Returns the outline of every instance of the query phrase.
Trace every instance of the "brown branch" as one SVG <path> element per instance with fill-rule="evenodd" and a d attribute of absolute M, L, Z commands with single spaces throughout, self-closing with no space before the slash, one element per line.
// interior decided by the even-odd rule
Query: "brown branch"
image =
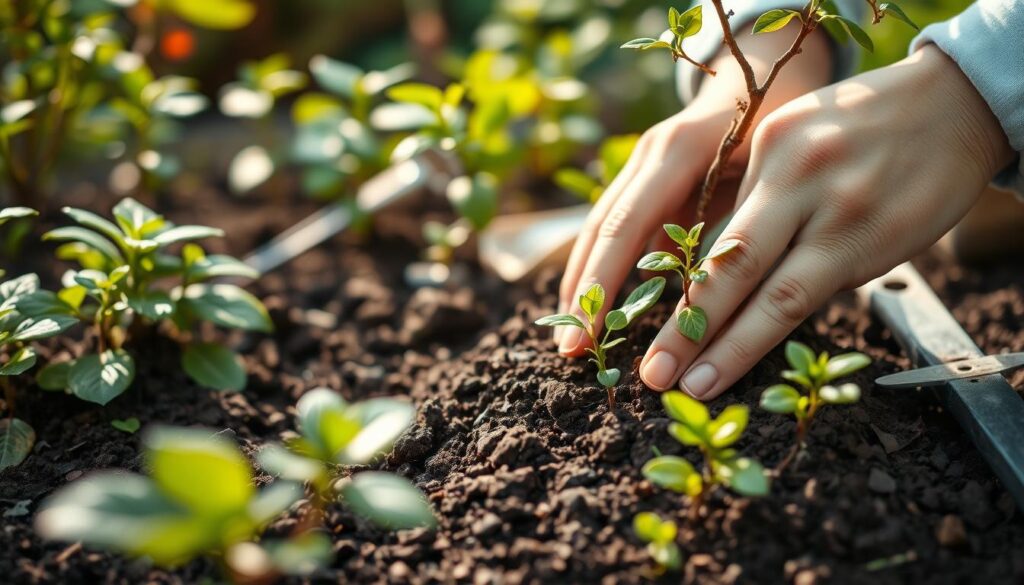
<path fill-rule="evenodd" d="M 689 57 L 688 55 L 681 51 L 673 51 L 673 57 L 675 61 L 681 59 L 693 65 L 703 72 L 714 77 L 716 75 L 716 71 L 712 69 L 707 65 L 699 62 Z"/>
<path fill-rule="evenodd" d="M 754 72 L 749 62 L 741 51 L 729 26 L 728 17 L 722 6 L 722 0 L 712 0 L 723 29 L 724 41 L 743 72 L 748 90 L 748 101 L 738 103 L 739 118 L 734 118 L 729 130 L 723 138 L 715 158 L 709 168 L 701 192 L 696 211 L 696 222 L 703 221 L 706 208 L 717 187 L 722 171 L 737 148 L 742 144 L 752 127 L 769 89 L 784 66 L 801 51 L 802 44 L 806 38 L 816 27 L 817 23 L 814 19 L 811 11 L 813 3 L 808 5 L 807 13 L 801 21 L 802 27 L 788 50 L 774 62 L 763 83 L 758 85 Z"/>

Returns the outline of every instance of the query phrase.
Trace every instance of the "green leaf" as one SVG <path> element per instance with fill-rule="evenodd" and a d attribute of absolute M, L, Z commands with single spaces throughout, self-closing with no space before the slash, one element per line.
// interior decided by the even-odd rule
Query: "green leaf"
<path fill-rule="evenodd" d="M 626 314 L 621 310 L 617 309 L 609 312 L 605 317 L 605 328 L 609 331 L 615 331 L 623 329 L 628 326 L 629 320 Z"/>
<path fill-rule="evenodd" d="M 135 417 L 132 417 L 127 419 L 115 419 L 111 421 L 111 426 L 117 430 L 130 434 L 134 434 L 140 429 L 141 425 L 139 419 Z"/>
<path fill-rule="evenodd" d="M 261 468 L 272 475 L 287 480 L 301 482 L 316 482 L 326 477 L 327 469 L 320 460 L 300 455 L 276 444 L 271 444 L 259 452 L 258 459 Z"/>
<path fill-rule="evenodd" d="M 265 332 L 272 332 L 273 326 L 266 308 L 256 297 L 237 286 L 226 284 L 194 284 L 185 289 L 182 301 L 187 303 L 188 308 L 200 318 L 224 327 Z"/>
<path fill-rule="evenodd" d="M 715 246 L 701 261 L 702 262 L 722 256 L 738 248 L 740 242 L 734 239 L 730 239 L 720 243 Z"/>
<path fill-rule="evenodd" d="M 682 266 L 682 261 L 672 253 L 661 251 L 646 254 L 637 264 L 637 268 L 644 270 L 655 271 L 661 271 L 676 270 Z"/>
<path fill-rule="evenodd" d="M 470 176 L 459 177 L 450 182 L 446 191 L 447 198 L 458 213 L 469 221 L 476 230 L 481 230 L 487 226 L 497 213 L 498 197 L 498 181 L 494 175 L 484 172 L 480 172 Z"/>
<path fill-rule="evenodd" d="M 2 418 L 0 422 L 0 472 L 4 469 L 18 465 L 29 455 L 35 443 L 36 437 L 35 433 L 30 425 L 18 418 Z"/>
<path fill-rule="evenodd" d="M 731 445 L 739 439 L 747 426 L 749 417 L 749 409 L 744 405 L 730 405 L 713 421 L 709 423 L 708 427 L 709 442 L 713 448 L 723 448 Z"/>
<path fill-rule="evenodd" d="M 581 308 L 588 317 L 592 324 L 603 307 L 606 295 L 604 288 L 599 283 L 595 283 L 588 288 L 586 292 L 579 297 L 578 301 Z"/>
<path fill-rule="evenodd" d="M 124 235 L 120 229 L 113 223 L 100 216 L 85 210 L 69 207 L 64 207 L 61 211 L 83 226 L 99 233 L 105 236 L 117 244 L 123 242 Z"/>
<path fill-rule="evenodd" d="M 744 496 L 763 496 L 769 493 L 769 482 L 762 466 L 756 461 L 746 458 L 737 458 L 730 461 L 720 463 L 717 468 L 717 472 L 723 483 L 732 490 Z"/>
<path fill-rule="evenodd" d="M 856 23 L 844 17 L 837 15 L 829 15 L 822 17 L 821 21 L 830 20 L 837 21 L 850 36 L 861 46 L 869 52 L 873 52 L 874 48 L 873 42 L 866 32 Z"/>
<path fill-rule="evenodd" d="M 204 28 L 226 30 L 242 28 L 252 21 L 256 12 L 255 6 L 248 0 L 166 0 L 167 6 L 185 21 Z"/>
<path fill-rule="evenodd" d="M 612 388 L 617 384 L 621 376 L 621 371 L 615 367 L 614 368 L 598 371 L 597 378 L 600 384 L 606 388 Z"/>
<path fill-rule="evenodd" d="M 602 347 L 606 350 L 608 350 L 626 342 L 626 337 L 621 337 L 603 344 Z"/>
<path fill-rule="evenodd" d="M 100 253 L 115 264 L 124 264 L 124 259 L 120 251 L 111 241 L 94 231 L 80 227 L 71 226 L 58 228 L 45 233 L 41 238 L 45 241 L 70 241 L 79 242 Z"/>
<path fill-rule="evenodd" d="M 335 462 L 335 458 L 352 440 L 363 429 L 360 421 L 347 414 L 348 405 L 337 393 L 325 388 L 317 388 L 305 393 L 296 404 L 298 428 L 311 447 L 313 451 L 298 451 L 302 454 L 328 462 Z"/>
<path fill-rule="evenodd" d="M 36 375 L 36 382 L 43 390 L 52 391 L 61 391 L 67 389 L 69 373 L 75 361 L 67 361 L 65 362 L 51 363 L 42 368 Z"/>
<path fill-rule="evenodd" d="M 51 337 L 64 331 L 79 322 L 77 318 L 65 315 L 59 315 L 55 314 L 53 315 L 36 319 L 30 318 L 26 319 L 19 324 L 12 335 L 8 338 L 7 342 L 23 342 Z"/>
<path fill-rule="evenodd" d="M 336 462 L 350 465 L 355 464 L 366 464 L 389 451 L 397 439 L 409 428 L 415 417 L 415 410 L 409 403 L 389 398 L 374 398 L 351 405 L 348 409 L 347 416 L 358 421 L 358 430 L 335 457 Z"/>
<path fill-rule="evenodd" d="M 430 507 L 423 495 L 413 484 L 403 477 L 388 473 L 371 471 L 357 474 L 343 486 L 341 491 L 344 501 L 353 511 L 380 526 L 392 529 L 406 529 L 418 527 L 435 527 L 436 520 Z"/>
<path fill-rule="evenodd" d="M 333 542 L 326 534 L 310 531 L 284 540 L 269 541 L 265 543 L 266 550 L 274 567 L 286 575 L 299 576 L 307 576 L 319 569 L 328 566 L 333 556 Z"/>
<path fill-rule="evenodd" d="M 598 199 L 603 190 L 600 184 L 589 175 L 577 169 L 568 168 L 558 170 L 554 175 L 553 179 L 556 184 L 563 189 L 587 201 L 593 202 Z"/>
<path fill-rule="evenodd" d="M 151 240 L 156 242 L 161 246 L 166 246 L 177 242 L 203 239 L 211 237 L 224 237 L 224 230 L 205 226 L 191 225 L 173 227 L 154 236 Z"/>
<path fill-rule="evenodd" d="M 650 38 L 639 38 L 628 41 L 619 47 L 622 49 L 645 50 L 660 42 L 656 39 Z M 671 44 L 665 43 L 664 44 L 671 48 Z"/>
<path fill-rule="evenodd" d="M 752 34 L 756 34 L 767 33 L 777 31 L 783 28 L 794 18 L 802 19 L 801 13 L 795 10 L 787 9 L 773 9 L 764 13 L 757 18 L 753 27 Z"/>
<path fill-rule="evenodd" d="M 696 306 L 689 306 L 682 309 L 677 317 L 677 330 L 685 337 L 698 344 L 703 338 L 706 332 L 708 324 L 706 312 L 701 308 Z"/>
<path fill-rule="evenodd" d="M 647 280 L 631 292 L 619 310 L 625 315 L 627 326 L 638 316 L 650 309 L 658 300 L 661 296 L 666 285 L 666 280 L 660 276 Z"/>
<path fill-rule="evenodd" d="M 708 442 L 703 436 L 703 430 L 698 434 L 682 423 L 672 422 L 668 428 L 668 433 L 674 438 L 681 443 L 688 446 L 702 446 Z"/>
<path fill-rule="evenodd" d="M 796 389 L 789 385 L 785 384 L 776 384 L 765 389 L 760 398 L 760 405 L 762 409 L 779 414 L 791 414 L 796 411 L 801 394 Z"/>
<path fill-rule="evenodd" d="M 821 388 L 819 392 L 819 397 L 825 402 L 831 404 L 850 404 L 859 401 L 861 394 L 861 389 L 857 384 L 851 383 L 846 383 L 838 386 L 828 385 Z"/>
<path fill-rule="evenodd" d="M 675 28 L 677 24 L 680 14 L 678 10 L 674 7 L 670 7 L 668 11 L 668 23 L 670 28 Z"/>
<path fill-rule="evenodd" d="M 36 362 L 36 354 L 32 347 L 28 346 L 20 349 L 0 368 L 0 376 L 14 376 L 19 375 L 32 368 Z"/>
<path fill-rule="evenodd" d="M 897 19 L 917 30 L 920 30 L 918 26 L 911 20 L 899 6 L 894 3 L 881 3 L 878 7 L 879 11 L 887 15 Z"/>
<path fill-rule="evenodd" d="M 104 405 L 121 394 L 130 386 L 135 374 L 135 367 L 131 356 L 123 350 L 108 350 L 99 355 L 92 354 L 81 357 L 75 361 L 68 372 L 68 389 L 76 396 L 84 400 Z"/>
<path fill-rule="evenodd" d="M 507 97 L 501 94 L 478 103 L 470 115 L 469 124 L 469 137 L 474 140 L 485 141 L 503 129 L 507 124 L 511 116 Z"/>
<path fill-rule="evenodd" d="M 646 479 L 661 487 L 693 497 L 700 493 L 703 489 L 703 481 L 700 474 L 689 461 L 677 456 L 660 456 L 649 461 L 642 467 L 642 473 Z"/>
<path fill-rule="evenodd" d="M 144 236 L 153 231 L 161 229 L 164 223 L 162 217 L 151 209 L 132 198 L 128 197 L 118 202 L 112 210 L 113 215 L 125 232 L 134 233 L 135 237 Z M 149 228 L 144 233 L 143 227 Z"/>
<path fill-rule="evenodd" d="M 662 394 L 662 402 L 665 409 L 671 418 L 682 423 L 694 431 L 703 431 L 710 420 L 710 416 L 707 407 L 701 402 L 679 391 L 669 391 Z"/>
<path fill-rule="evenodd" d="M 794 370 L 809 377 L 812 365 L 816 360 L 814 353 L 808 346 L 802 343 L 794 341 L 790 341 L 786 343 L 785 354 L 787 361 Z"/>
<path fill-rule="evenodd" d="M 656 514 L 651 512 L 642 512 L 635 515 L 633 524 L 634 530 L 638 537 L 647 542 L 658 543 L 669 543 L 674 541 L 677 535 L 677 527 L 675 523 L 671 521 L 662 521 L 660 517 Z"/>
<path fill-rule="evenodd" d="M 6 208 L 0 209 L 0 227 L 13 219 L 20 219 L 39 215 L 36 210 L 26 207 L 8 207 Z"/>
<path fill-rule="evenodd" d="M 697 34 L 702 29 L 702 4 L 699 3 L 679 15 L 676 24 L 670 27 L 679 38 L 687 38 Z"/>
<path fill-rule="evenodd" d="M 130 308 L 137 313 L 151 320 L 156 321 L 172 317 L 175 311 L 175 307 L 173 302 L 168 294 L 162 291 L 152 290 L 147 290 L 140 293 L 130 293 L 126 295 L 127 303 Z"/>
<path fill-rule="evenodd" d="M 808 375 L 794 370 L 784 370 L 781 374 L 782 378 L 788 381 L 793 382 L 809 389 L 814 385 Z"/>
<path fill-rule="evenodd" d="M 652 543 L 648 545 L 647 550 L 657 564 L 667 570 L 675 571 L 679 569 L 682 563 L 681 553 L 677 544 L 673 543 Z"/>
<path fill-rule="evenodd" d="M 112 549 L 136 556 L 149 556 L 156 564 L 167 565 L 181 564 L 201 552 L 218 545 L 217 538 L 211 527 L 165 496 L 149 478 L 122 472 L 99 472 L 62 488 L 46 501 L 36 519 L 36 531 L 46 539 L 76 542 L 80 541 L 88 546 Z"/>
<path fill-rule="evenodd" d="M 250 466 L 233 442 L 220 435 L 215 435 L 205 430 L 189 428 L 157 427 L 149 430 L 145 438 L 147 463 L 152 477 L 161 491 L 171 499 L 202 516 L 217 517 L 233 511 L 244 510 L 255 493 Z"/>
<path fill-rule="evenodd" d="M 313 77 L 322 88 L 335 94 L 351 99 L 357 95 L 359 81 L 364 75 L 364 71 L 356 66 L 321 55 L 316 55 L 309 61 L 309 68 Z"/>
<path fill-rule="evenodd" d="M 434 112 L 439 112 L 443 101 L 443 93 L 439 88 L 429 85 L 421 83 L 405 83 L 391 88 L 386 92 L 388 97 L 394 101 L 398 102 L 415 104 L 423 106 Z"/>
<path fill-rule="evenodd" d="M 869 365 L 871 361 L 869 357 L 863 354 L 854 352 L 833 356 L 827 363 L 825 371 L 824 381 L 828 382 L 843 377 L 847 376 Z"/>
<path fill-rule="evenodd" d="M 585 329 L 585 326 L 580 319 L 570 314 L 557 314 L 543 317 L 535 321 L 535 325 L 546 326 L 572 326 Z"/>
<path fill-rule="evenodd" d="M 182 356 L 182 366 L 189 377 L 204 387 L 222 391 L 238 391 L 245 388 L 247 377 L 243 362 L 238 354 L 219 344 L 214 343 L 188 344 Z"/>
<path fill-rule="evenodd" d="M 680 226 L 675 224 L 665 224 L 663 228 L 667 235 L 682 248 L 689 249 L 688 239 L 689 235 L 688 231 Z"/>
<path fill-rule="evenodd" d="M 50 291 L 42 290 L 37 291 L 27 294 L 16 299 L 15 305 L 16 310 L 22 315 L 29 317 L 44 317 L 54 315 L 72 315 L 75 309 L 65 302 L 56 294 Z"/>
<path fill-rule="evenodd" d="M 189 275 L 192 280 L 199 281 L 219 277 L 237 277 L 255 279 L 261 276 L 259 272 L 247 264 L 233 257 L 225 255 L 209 255 L 197 260 L 191 264 Z"/>

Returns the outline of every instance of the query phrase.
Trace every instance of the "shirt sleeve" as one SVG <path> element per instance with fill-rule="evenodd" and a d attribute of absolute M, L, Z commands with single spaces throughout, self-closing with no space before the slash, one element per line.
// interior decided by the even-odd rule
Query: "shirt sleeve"
<path fill-rule="evenodd" d="M 928 25 L 911 43 L 911 53 L 926 43 L 933 43 L 956 62 L 989 106 L 1009 139 L 1010 146 L 1018 153 L 1018 160 L 993 179 L 996 185 L 1016 191 L 1019 195 L 1024 196 L 1024 159 L 1020 155 L 1024 150 L 1024 0 L 980 0 L 949 21 Z"/>
<path fill-rule="evenodd" d="M 682 46 L 690 57 L 702 63 L 706 63 L 716 55 L 723 46 L 723 37 L 714 6 L 709 0 L 702 0 L 703 24 L 701 31 L 697 34 L 684 40 Z M 754 22 L 760 15 L 769 10 L 779 8 L 802 10 L 806 7 L 806 1 L 790 0 L 733 0 L 726 3 L 725 8 L 734 12 L 728 21 L 734 32 Z M 855 44 L 850 41 L 840 44 L 834 42 L 833 82 L 846 78 L 856 70 L 859 53 Z M 680 61 L 677 67 L 677 88 L 680 96 L 684 103 L 689 103 L 695 96 L 703 78 L 704 74 L 691 64 Z M 837 0 L 836 5 L 842 15 L 855 21 L 861 21 L 866 12 L 866 3 L 862 0 Z"/>

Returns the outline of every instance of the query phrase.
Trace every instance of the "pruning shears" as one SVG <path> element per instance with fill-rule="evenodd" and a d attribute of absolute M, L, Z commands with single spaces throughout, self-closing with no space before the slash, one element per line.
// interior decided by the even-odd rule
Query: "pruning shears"
<path fill-rule="evenodd" d="M 874 381 L 881 388 L 900 389 L 943 385 L 952 381 L 968 379 L 995 374 L 1005 374 L 1024 367 L 1024 352 L 978 357 L 954 361 L 932 366 L 909 370 L 880 377 Z"/>

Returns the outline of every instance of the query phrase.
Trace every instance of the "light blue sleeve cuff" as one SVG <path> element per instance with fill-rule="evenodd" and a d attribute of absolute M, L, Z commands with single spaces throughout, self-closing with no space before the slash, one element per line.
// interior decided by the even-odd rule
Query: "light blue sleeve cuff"
<path fill-rule="evenodd" d="M 706 63 L 719 53 L 723 45 L 723 36 L 715 9 L 710 0 L 702 0 L 703 27 L 699 33 L 684 40 L 683 48 L 690 57 L 699 62 Z M 806 6 L 806 2 L 790 0 L 726 0 L 724 4 L 725 10 L 734 12 L 729 21 L 731 28 L 734 32 L 754 22 L 762 13 L 775 8 L 785 8 L 802 11 Z M 834 51 L 833 82 L 846 78 L 856 70 L 859 54 L 855 43 L 833 44 Z M 683 103 L 689 103 L 697 93 L 704 74 L 691 64 L 680 61 L 677 67 L 677 88 Z M 838 0 L 836 3 L 842 15 L 859 22 L 865 14 L 865 2 L 861 0 Z M 785 30 L 796 30 L 796 25 L 790 24 Z M 773 34 L 786 34 L 785 31 Z"/>
<path fill-rule="evenodd" d="M 1024 152 L 1024 0 L 980 0 L 950 20 L 928 26 L 911 42 L 910 52 L 915 51 L 924 44 L 933 43 L 956 62 L 989 106 L 1006 134 L 1013 149 L 1019 153 Z M 1019 159 L 993 179 L 996 185 L 1013 190 L 1024 197 L 1024 157 Z"/>

